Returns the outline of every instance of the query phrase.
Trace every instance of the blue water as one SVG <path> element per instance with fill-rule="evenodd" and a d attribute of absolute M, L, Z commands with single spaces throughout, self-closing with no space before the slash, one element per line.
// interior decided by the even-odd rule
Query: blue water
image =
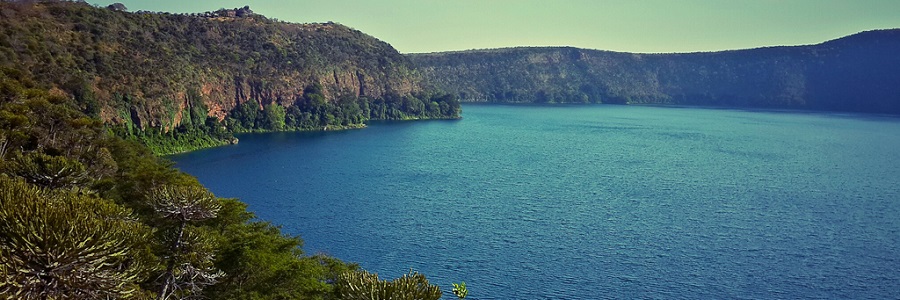
<path fill-rule="evenodd" d="M 607 298 L 730 299 L 820 298 L 897 299 L 900 287 L 900 119 L 867 115 L 619 106 L 502 106 L 466 105 L 463 120 L 375 123 L 366 129 L 340 132 L 242 135 L 238 145 L 205 150 L 173 157 L 179 168 L 194 175 L 220 197 L 241 197 L 260 218 L 282 225 L 285 232 L 302 235 L 307 253 L 323 252 L 355 263 L 384 277 L 396 278 L 411 268 L 424 273 L 449 294 L 451 282 L 467 281 L 472 299 L 602 299 Z"/>

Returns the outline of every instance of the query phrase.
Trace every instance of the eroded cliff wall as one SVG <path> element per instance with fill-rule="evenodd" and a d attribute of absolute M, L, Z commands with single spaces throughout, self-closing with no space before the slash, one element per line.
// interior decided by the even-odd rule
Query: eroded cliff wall
<path fill-rule="evenodd" d="M 192 110 L 202 110 L 208 115 L 222 120 L 240 103 L 255 102 L 262 106 L 273 103 L 288 107 L 303 96 L 305 88 L 318 84 L 327 101 L 334 102 L 344 98 L 378 99 L 389 94 L 402 97 L 421 90 L 422 86 L 409 61 L 387 43 L 340 24 L 293 24 L 266 18 L 247 9 L 223 10 L 209 13 L 181 14 L 134 12 L 94 7 L 83 2 L 0 3 L 0 67 L 24 72 L 44 85 L 70 93 L 84 110 L 98 116 L 105 122 L 143 129 L 156 128 L 167 131 L 183 123 Z"/>

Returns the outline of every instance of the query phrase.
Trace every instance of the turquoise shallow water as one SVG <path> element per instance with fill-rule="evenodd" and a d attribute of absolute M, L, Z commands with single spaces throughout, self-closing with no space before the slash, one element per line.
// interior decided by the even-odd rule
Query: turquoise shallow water
<path fill-rule="evenodd" d="M 368 129 L 340 132 L 257 134 L 240 136 L 241 144 L 173 156 L 178 168 L 196 176 L 220 197 L 241 197 L 260 218 L 282 225 L 286 232 L 303 236 L 306 252 L 322 252 L 362 264 L 362 268 L 395 278 L 411 268 L 422 272 L 449 293 L 451 282 L 467 281 L 472 299 L 576 299 L 641 298 L 724 299 L 822 298 L 895 299 L 900 286 L 900 119 L 865 115 L 619 106 L 507 106 L 465 105 L 463 120 L 371 124 Z"/>

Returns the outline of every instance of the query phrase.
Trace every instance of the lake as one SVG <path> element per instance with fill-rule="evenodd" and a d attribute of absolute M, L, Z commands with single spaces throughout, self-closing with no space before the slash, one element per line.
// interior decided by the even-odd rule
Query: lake
<path fill-rule="evenodd" d="M 251 134 L 239 136 L 240 144 L 172 156 L 180 169 L 195 176 L 220 197 L 240 197 L 259 218 L 282 225 L 285 232 L 302 236 L 306 253 L 325 253 L 354 263 L 385 278 L 397 278 L 412 268 L 425 274 L 452 299 L 451 282 L 466 281 L 472 299 L 580 299 L 635 298 L 692 299 L 897 298 L 900 283 L 900 118 L 870 115 L 602 105 L 586 106 L 518 106 L 464 105 L 463 120 L 371 123 L 368 129 L 337 132 Z"/>

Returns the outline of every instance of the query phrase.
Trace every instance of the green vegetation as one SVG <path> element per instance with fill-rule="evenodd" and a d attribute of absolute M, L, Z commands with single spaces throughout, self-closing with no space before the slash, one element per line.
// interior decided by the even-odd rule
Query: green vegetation
<path fill-rule="evenodd" d="M 164 299 L 181 298 L 239 299 L 342 299 L 335 286 L 342 274 L 355 274 L 358 267 L 328 256 L 304 254 L 300 238 L 283 235 L 277 226 L 258 221 L 239 200 L 216 198 L 193 178 L 172 168 L 171 163 L 156 156 L 234 142 L 233 132 L 359 128 L 371 119 L 458 118 L 460 111 L 456 97 L 423 90 L 408 62 L 387 44 L 338 24 L 288 24 L 253 14 L 248 8 L 189 15 L 125 12 L 124 6 L 113 5 L 106 9 L 70 1 L 1 1 L 0 6 L 0 259 L 0 298 L 33 299 Z M 410 279 L 421 284 L 420 274 Z"/>
<path fill-rule="evenodd" d="M 139 289 L 140 280 L 151 263 L 141 252 L 141 245 L 150 232 L 149 227 L 132 219 L 130 211 L 109 201 L 70 190 L 43 189 L 20 180 L 13 180 L 5 176 L 0 176 L 0 233 L 0 254 L 3 258 L 3 280 L 0 286 L 0 295 L 21 299 L 35 299 L 116 298 L 133 296 Z"/>
<path fill-rule="evenodd" d="M 457 284 L 458 283 L 453 283 L 453 287 L 452 291 L 455 296 L 459 299 L 464 299 L 468 296 L 468 291 L 465 282 L 464 282 Z"/>
<path fill-rule="evenodd" d="M 477 102 L 663 104 L 809 109 L 900 114 L 900 89 L 898 73 L 900 59 L 896 54 L 900 49 L 900 29 L 865 32 L 817 45 L 790 47 L 776 47 L 720 52 L 678 54 L 637 54 L 569 48 L 516 48 L 408 55 L 432 87 L 453 92 L 462 100 Z"/>
<path fill-rule="evenodd" d="M 56 156 L 52 156 L 38 152 L 33 152 L 23 155 L 16 153 L 5 166 L 5 171 L 13 175 L 21 178 L 34 185 L 54 189 L 70 187 L 76 186 L 88 180 L 88 175 L 84 165 L 77 161 L 70 160 L 64 157 Z"/>
<path fill-rule="evenodd" d="M 333 284 L 341 273 L 357 270 L 355 266 L 324 255 L 308 256 L 302 252 L 300 238 L 283 235 L 274 225 L 256 220 L 238 200 L 216 198 L 191 177 L 172 168 L 170 163 L 157 157 L 140 144 L 117 137 L 99 121 L 81 113 L 76 100 L 63 93 L 40 88 L 35 81 L 14 70 L 0 70 L 0 233 L 0 298 L 30 299 L 115 298 L 149 299 L 169 296 L 220 299 L 337 299 Z"/>
<path fill-rule="evenodd" d="M 205 116 L 198 104 L 175 131 L 139 130 L 129 126 L 105 124 L 93 116 L 79 97 L 37 80 L 19 69 L 0 67 L 0 298 L 11 299 L 344 299 L 352 294 L 341 294 L 340 278 L 357 278 L 358 267 L 324 255 L 308 255 L 301 250 L 301 238 L 283 235 L 277 226 L 256 220 L 242 201 L 218 198 L 201 186 L 195 178 L 180 172 L 136 141 L 160 141 L 158 145 L 180 146 L 175 141 L 192 135 L 231 136 L 219 120 Z M 226 119 L 245 130 L 281 130 L 360 124 L 373 115 L 392 118 L 437 117 L 437 113 L 459 114 L 456 98 L 423 93 L 387 97 L 388 101 L 329 102 L 319 91 L 308 91 L 302 101 L 313 108 L 307 112 L 270 104 L 263 111 L 250 106 L 235 115 L 255 116 Z M 369 280 L 360 283 L 382 288 L 380 300 L 402 294 L 418 299 L 439 299 L 440 289 L 428 283 L 423 275 L 412 274 L 388 283 Z"/>
<path fill-rule="evenodd" d="M 400 278 L 389 281 L 379 279 L 378 275 L 369 273 L 365 271 L 356 271 L 352 272 L 347 272 L 339 276 L 336 286 L 337 292 L 342 299 L 364 300 L 373 299 L 421 300 L 436 300 L 441 298 L 442 294 L 438 286 L 430 284 L 424 275 L 411 271 Z"/>
<path fill-rule="evenodd" d="M 195 129 L 189 130 L 180 127 L 177 130 L 164 133 L 154 129 L 150 129 L 133 135 L 122 135 L 127 139 L 134 140 L 144 145 L 154 153 L 159 155 L 181 153 L 199 149 L 232 144 L 238 141 L 229 130 L 221 134 L 217 134 Z"/>
<path fill-rule="evenodd" d="M 425 87 L 411 63 L 388 44 L 358 31 L 338 24 L 293 24 L 267 18 L 254 13 L 248 7 L 197 14 L 127 12 L 124 6 L 96 7 L 76 1 L 2 1 L 0 5 L 0 67 L 12 69 L 35 81 L 37 86 L 74 99 L 76 108 L 89 116 L 98 118 L 118 136 L 145 144 L 156 154 L 167 154 L 232 143 L 234 132 L 360 128 L 367 120 L 404 119 L 459 118 L 458 100 Z"/>
<path fill-rule="evenodd" d="M 170 234 L 163 239 L 171 241 L 165 253 L 166 261 L 166 266 L 158 299 L 166 299 L 175 294 L 179 298 L 184 298 L 200 294 L 205 287 L 216 283 L 218 278 L 225 275 L 214 268 L 212 256 L 207 255 L 216 247 L 198 227 L 187 227 L 187 224 L 210 219 L 216 216 L 221 207 L 214 195 L 198 185 L 185 185 L 181 186 L 173 185 L 160 187 L 150 192 L 148 199 L 152 208 L 167 225 Z"/>
<path fill-rule="evenodd" d="M 236 106 L 227 119 L 226 124 L 237 132 L 258 132 L 292 130 L 330 130 L 363 127 L 366 121 L 373 119 L 380 120 L 401 120 L 454 118 L 460 115 L 460 105 L 455 96 L 447 94 L 415 93 L 405 96 L 389 94 L 382 99 L 373 100 L 362 98 L 342 98 L 334 102 L 326 101 L 320 85 L 314 85 L 305 89 L 304 96 L 300 98 L 291 106 L 286 109 L 280 106 L 272 104 L 266 105 L 263 110 L 259 110 L 259 103 L 249 102 Z"/>

